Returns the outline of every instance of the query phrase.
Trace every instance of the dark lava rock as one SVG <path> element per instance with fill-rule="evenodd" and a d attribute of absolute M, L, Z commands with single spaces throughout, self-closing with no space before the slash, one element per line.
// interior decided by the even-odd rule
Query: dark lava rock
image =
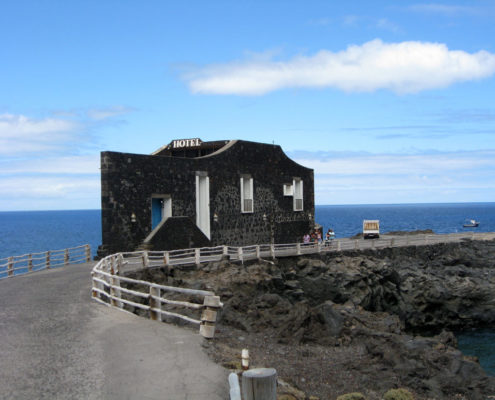
<path fill-rule="evenodd" d="M 191 288 L 199 283 L 221 295 L 224 305 L 219 318 L 219 333 L 225 335 L 224 343 L 215 345 L 218 358 L 227 342 L 236 347 L 236 341 L 229 342 L 227 331 L 241 329 L 244 336 L 263 337 L 254 345 L 260 359 L 278 363 L 278 351 L 288 344 L 294 353 L 309 354 L 303 359 L 284 353 L 286 362 L 299 367 L 299 372 L 319 377 L 317 382 L 298 382 L 300 386 L 323 398 L 336 394 L 338 388 L 366 392 L 370 399 L 379 398 L 388 389 L 399 386 L 408 388 L 416 393 L 418 399 L 482 399 L 495 394 L 495 378 L 488 377 L 474 359 L 463 355 L 457 348 L 455 337 L 445 329 L 457 330 L 484 326 L 495 323 L 495 241 L 469 242 L 363 251 L 351 251 L 310 256 L 281 258 L 276 264 L 261 263 L 232 264 L 224 260 L 220 267 L 211 263 L 194 271 L 173 270 L 173 280 Z M 165 270 L 150 275 L 166 281 L 171 279 Z M 290 371 L 283 366 L 270 365 L 289 375 Z M 332 369 L 333 364 L 339 365 L 339 370 Z M 332 384 L 324 383 L 333 376 Z"/>

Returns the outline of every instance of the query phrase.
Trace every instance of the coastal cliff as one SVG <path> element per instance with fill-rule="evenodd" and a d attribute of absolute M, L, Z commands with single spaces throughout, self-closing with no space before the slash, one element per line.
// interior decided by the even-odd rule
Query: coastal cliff
<path fill-rule="evenodd" d="M 416 399 L 485 399 L 489 395 L 495 395 L 495 378 L 487 376 L 475 359 L 465 356 L 458 350 L 452 330 L 492 326 L 495 321 L 495 241 L 466 241 L 456 243 L 362 251 L 334 252 L 311 256 L 292 257 L 241 264 L 225 260 L 204 265 L 192 271 L 169 267 L 143 273 L 157 282 L 214 290 L 224 302 L 215 339 L 207 345 L 209 353 L 219 362 L 229 366 L 239 357 L 241 348 L 249 348 L 253 365 L 262 365 L 276 368 L 281 378 L 308 395 L 313 395 L 323 399 L 334 399 L 340 394 L 358 391 L 366 395 L 367 400 L 380 399 L 385 390 L 402 386 L 414 393 Z"/>

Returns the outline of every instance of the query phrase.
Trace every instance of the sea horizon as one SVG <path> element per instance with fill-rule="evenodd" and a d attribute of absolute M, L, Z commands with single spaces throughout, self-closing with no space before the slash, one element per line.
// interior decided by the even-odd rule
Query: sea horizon
<path fill-rule="evenodd" d="M 315 207 L 324 207 L 326 206 L 339 207 L 368 206 L 370 207 L 377 206 L 403 206 L 426 205 L 451 205 L 474 204 L 495 204 L 495 201 L 488 202 L 486 201 L 472 201 L 470 202 L 427 202 L 405 203 L 361 203 L 339 204 L 315 204 Z M 13 210 L 0 210 L 0 213 L 15 212 L 39 212 L 62 211 L 101 211 L 101 208 L 81 208 L 71 209 L 43 209 L 35 210 L 37 209 Z"/>

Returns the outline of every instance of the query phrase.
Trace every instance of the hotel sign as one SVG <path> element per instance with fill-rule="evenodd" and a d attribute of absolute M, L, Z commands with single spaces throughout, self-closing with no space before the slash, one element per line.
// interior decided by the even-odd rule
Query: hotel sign
<path fill-rule="evenodd" d="M 202 143 L 201 139 L 197 138 L 192 138 L 194 139 L 182 139 L 174 140 L 170 143 L 169 148 L 173 149 L 177 149 L 188 148 L 198 147 L 202 145 Z"/>

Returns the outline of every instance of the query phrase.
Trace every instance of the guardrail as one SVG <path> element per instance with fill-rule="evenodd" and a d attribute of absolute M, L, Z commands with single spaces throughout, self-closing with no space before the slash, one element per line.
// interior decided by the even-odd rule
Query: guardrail
<path fill-rule="evenodd" d="M 90 262 L 91 258 L 91 249 L 89 244 L 58 250 L 51 250 L 44 252 L 26 254 L 18 256 L 13 256 L 0 259 L 0 279 L 8 278 L 36 271 L 47 269 L 64 265 Z"/>
<path fill-rule="evenodd" d="M 458 242 L 464 239 L 475 239 L 482 240 L 495 239 L 495 233 L 461 233 L 444 235 L 407 235 L 403 237 L 393 237 L 370 240 L 356 239 L 335 239 L 327 242 L 319 243 L 271 244 L 245 246 L 241 247 L 223 246 L 165 251 L 144 251 L 117 253 L 104 258 L 95 265 L 92 272 L 92 295 L 94 299 L 109 306 L 130 312 L 140 309 L 152 319 L 161 321 L 165 318 L 177 318 L 186 322 L 200 325 L 200 334 L 206 337 L 213 337 L 217 312 L 222 305 L 219 297 L 210 291 L 189 289 L 162 285 L 130 278 L 122 275 L 144 268 L 154 268 L 166 266 L 200 264 L 205 262 L 218 261 L 226 258 L 235 261 L 282 257 L 350 250 L 360 250 L 393 247 L 426 245 L 447 242 Z M 200 317 L 194 317 L 187 311 L 184 315 L 176 311 L 178 307 L 202 312 Z M 178 293 L 195 300 L 177 300 Z M 172 297 L 165 298 L 164 293 L 169 293 Z"/>

